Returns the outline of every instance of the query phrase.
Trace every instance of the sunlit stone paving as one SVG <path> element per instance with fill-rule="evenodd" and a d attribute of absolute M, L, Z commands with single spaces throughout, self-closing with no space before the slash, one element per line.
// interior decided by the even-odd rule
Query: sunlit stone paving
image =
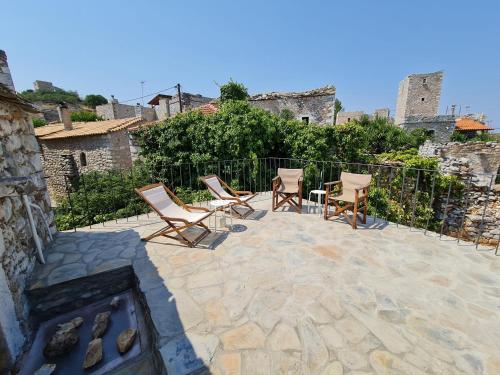
<path fill-rule="evenodd" d="M 206 237 L 198 248 L 187 248 L 172 240 L 159 238 L 145 244 L 139 238 L 158 229 L 162 224 L 155 215 L 136 217 L 59 234 L 52 247 L 46 252 L 47 264 L 36 268 L 30 288 L 37 288 L 127 265 L 132 265 L 146 299 L 158 337 L 158 347 L 169 374 L 186 374 L 194 372 L 224 374 L 500 374 L 500 259 L 490 250 L 436 235 L 370 218 L 355 231 L 341 219 L 327 222 L 313 212 L 307 214 L 307 201 L 302 216 L 288 210 L 272 212 L 270 194 L 263 194 L 256 198 L 254 214 L 245 220 L 234 220 L 233 232 L 225 229 Z"/>

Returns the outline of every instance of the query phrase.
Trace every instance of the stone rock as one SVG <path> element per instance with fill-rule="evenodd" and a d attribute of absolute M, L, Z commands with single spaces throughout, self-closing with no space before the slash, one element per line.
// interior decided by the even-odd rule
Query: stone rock
<path fill-rule="evenodd" d="M 343 375 L 343 367 L 342 365 L 338 360 L 327 365 L 325 369 L 323 370 L 322 375 Z"/>
<path fill-rule="evenodd" d="M 61 330 L 68 330 L 73 328 L 77 328 L 81 326 L 83 324 L 84 320 L 82 317 L 77 317 L 68 322 L 60 324 L 58 324 L 58 329 Z"/>
<path fill-rule="evenodd" d="M 110 311 L 106 311 L 106 312 L 99 313 L 96 315 L 92 329 L 92 337 L 95 339 L 100 337 L 104 334 L 107 329 L 109 321 L 110 313 L 111 315 Z"/>
<path fill-rule="evenodd" d="M 56 365 L 54 364 L 45 364 L 41 366 L 33 375 L 49 375 L 53 373 L 56 367 Z"/>
<path fill-rule="evenodd" d="M 71 350 L 74 345 L 78 342 L 79 338 L 75 327 L 71 324 L 69 325 L 58 329 L 46 345 L 44 349 L 44 355 L 49 358 L 57 357 Z"/>
<path fill-rule="evenodd" d="M 102 340 L 101 338 L 97 338 L 89 342 L 85 356 L 83 366 L 84 369 L 87 369 L 93 366 L 99 362 L 102 358 Z"/>
<path fill-rule="evenodd" d="M 279 323 L 274 329 L 270 336 L 268 340 L 269 347 L 273 350 L 279 351 L 290 350 L 300 350 L 301 347 L 300 342 L 294 329 L 290 326 L 284 323 Z"/>
<path fill-rule="evenodd" d="M 377 374 L 392 374 L 399 373 L 419 375 L 423 375 L 424 372 L 404 361 L 399 358 L 391 353 L 384 351 L 374 350 L 370 355 L 370 364 L 375 370 Z"/>
<path fill-rule="evenodd" d="M 299 324 L 298 329 L 302 344 L 302 349 L 303 361 L 305 361 L 312 372 L 316 371 L 326 363 L 329 357 L 328 351 L 323 342 L 321 337 L 310 320 L 306 320 Z"/>
<path fill-rule="evenodd" d="M 114 297 L 113 297 L 110 303 L 110 305 L 113 309 L 117 309 L 119 307 L 120 303 L 120 297 L 116 296 Z"/>
<path fill-rule="evenodd" d="M 129 328 L 120 333 L 120 334 L 117 339 L 117 347 L 119 352 L 123 354 L 127 352 L 132 346 L 135 340 L 137 332 L 137 330 L 132 328 Z"/>
<path fill-rule="evenodd" d="M 263 331 L 259 326 L 252 322 L 249 322 L 230 330 L 221 335 L 221 339 L 224 349 L 227 350 L 251 349 L 262 348 L 264 345 L 265 337 Z"/>

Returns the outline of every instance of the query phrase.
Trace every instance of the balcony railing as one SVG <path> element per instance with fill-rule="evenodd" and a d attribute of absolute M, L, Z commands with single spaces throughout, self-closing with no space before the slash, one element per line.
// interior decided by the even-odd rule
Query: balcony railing
<path fill-rule="evenodd" d="M 500 234 L 491 236 L 491 210 L 496 210 L 494 202 L 499 199 L 493 188 L 498 175 L 487 176 L 490 182 L 488 186 L 479 187 L 474 184 L 478 176 L 445 177 L 437 170 L 410 168 L 395 164 L 377 164 L 349 163 L 282 158 L 257 158 L 194 163 L 186 163 L 174 165 L 159 162 L 151 166 L 140 164 L 129 170 L 98 172 L 93 172 L 76 176 L 62 175 L 57 178 L 48 177 L 49 188 L 56 202 L 56 220 L 60 231 L 85 226 L 90 226 L 121 218 L 128 218 L 148 212 L 148 208 L 134 192 L 134 188 L 161 181 L 174 191 L 188 204 L 210 200 L 210 195 L 198 177 L 215 173 L 236 189 L 267 193 L 272 190 L 271 181 L 279 168 L 304 168 L 303 194 L 306 199 L 310 191 L 319 188 L 321 182 L 338 180 L 342 171 L 373 174 L 369 202 L 369 213 L 375 221 L 381 220 L 393 222 L 400 226 L 435 232 L 462 240 L 473 241 L 477 246 L 481 243 L 498 248 Z"/>

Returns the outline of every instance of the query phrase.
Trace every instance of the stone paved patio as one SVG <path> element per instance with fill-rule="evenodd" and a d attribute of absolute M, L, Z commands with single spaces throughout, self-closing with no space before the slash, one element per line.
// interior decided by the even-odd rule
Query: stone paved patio
<path fill-rule="evenodd" d="M 342 221 L 326 222 L 317 215 L 270 211 L 270 195 L 261 195 L 256 203 L 257 213 L 247 220 L 235 220 L 235 230 L 211 235 L 196 249 L 184 248 L 168 238 L 144 244 L 138 237 L 159 228 L 158 217 L 146 216 L 60 234 L 46 254 L 48 262 L 35 270 L 31 288 L 38 288 L 128 264 L 132 265 L 145 295 L 158 333 L 160 350 L 169 374 L 185 374 L 201 368 L 213 374 L 423 374 L 500 374 L 500 258 L 487 251 L 450 239 L 371 220 L 355 232 Z"/>

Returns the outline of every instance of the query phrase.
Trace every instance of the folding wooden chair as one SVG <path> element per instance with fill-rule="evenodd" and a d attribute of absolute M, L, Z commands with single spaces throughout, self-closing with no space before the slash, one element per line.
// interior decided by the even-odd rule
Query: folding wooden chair
<path fill-rule="evenodd" d="M 372 177 L 371 175 L 342 172 L 339 181 L 325 183 L 326 196 L 325 200 L 324 219 L 327 220 L 331 217 L 343 214 L 346 219 L 351 225 L 353 229 L 357 228 L 358 211 L 363 208 L 363 217 L 359 217 L 363 224 L 366 224 L 366 220 L 368 204 L 369 187 Z M 341 190 L 339 195 L 333 195 L 333 186 L 339 186 Z M 328 208 L 330 203 L 336 207 L 334 213 L 330 215 Z M 348 210 L 353 212 L 352 220 L 346 212 Z M 340 206 L 340 202 L 344 202 L 344 206 Z"/>
<path fill-rule="evenodd" d="M 179 198 L 162 183 L 158 183 L 145 186 L 135 190 L 141 197 L 168 225 L 141 240 L 148 241 L 158 236 L 163 236 L 177 240 L 189 247 L 194 247 L 211 232 L 209 228 L 201 222 L 213 213 L 206 208 L 190 206 L 181 201 Z M 182 232 L 190 227 L 200 227 L 205 230 L 194 240 L 189 240 Z M 172 233 L 176 233 L 179 237 L 168 235 Z M 192 212 L 194 211 L 202 211 L 200 212 Z"/>
<path fill-rule="evenodd" d="M 202 182 L 206 185 L 213 197 L 220 200 L 226 200 L 230 203 L 230 207 L 236 214 L 239 218 L 244 218 L 256 210 L 247 203 L 257 195 L 249 191 L 238 191 L 233 189 L 216 175 L 209 175 L 200 178 Z M 236 210 L 235 206 L 239 206 L 248 208 L 247 212 L 243 214 Z"/>
<path fill-rule="evenodd" d="M 302 196 L 303 174 L 303 169 L 292 169 L 278 168 L 278 174 L 272 181 L 273 194 L 272 205 L 272 210 L 274 211 L 278 208 L 287 203 L 299 213 L 301 213 L 302 207 Z M 297 198 L 298 202 L 294 200 Z"/>

